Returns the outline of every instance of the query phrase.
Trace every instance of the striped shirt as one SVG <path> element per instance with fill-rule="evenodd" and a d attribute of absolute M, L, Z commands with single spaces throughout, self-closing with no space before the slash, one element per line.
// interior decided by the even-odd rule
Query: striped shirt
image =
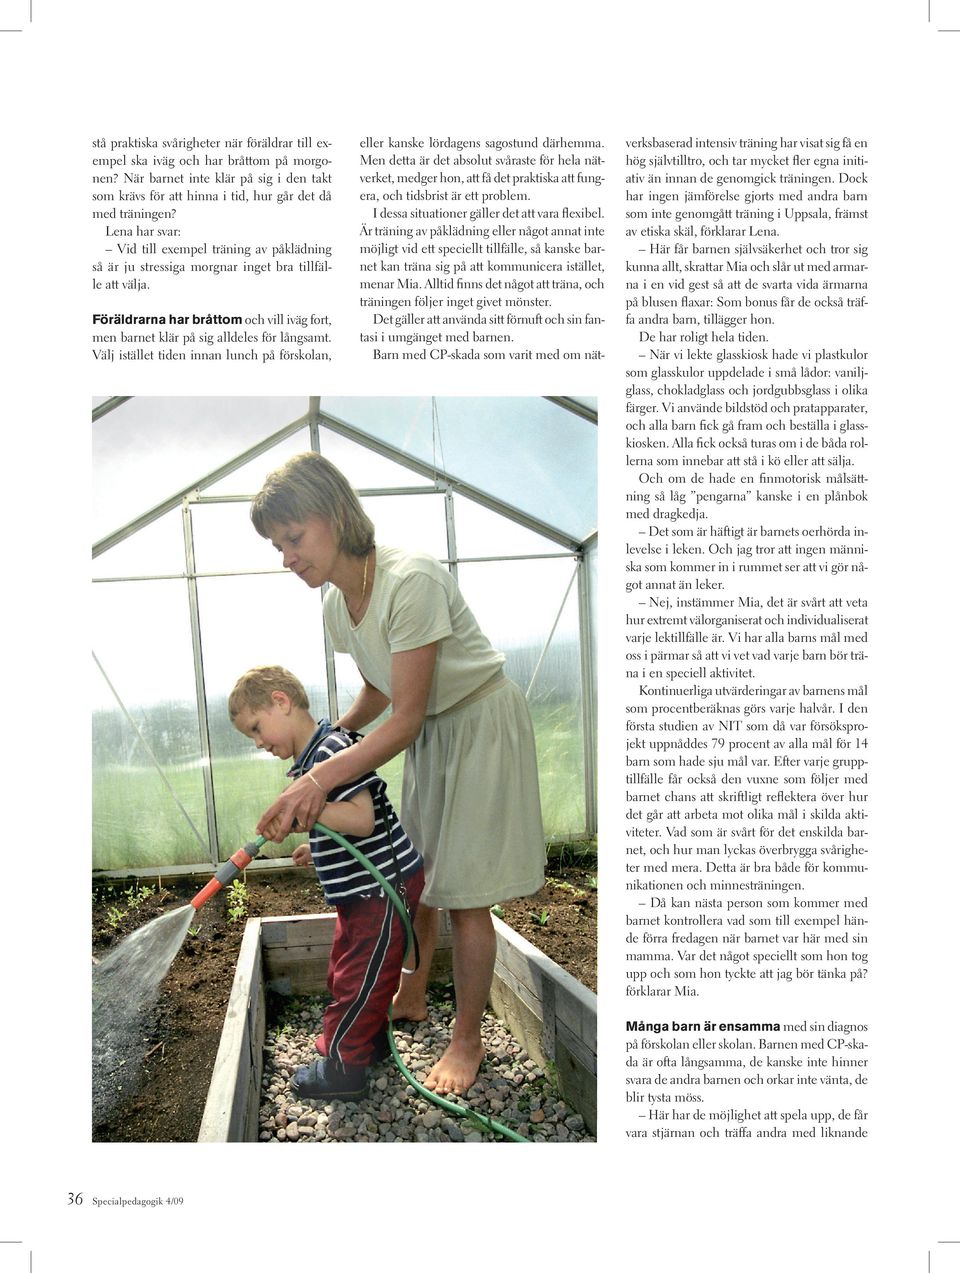
<path fill-rule="evenodd" d="M 398 871 L 405 879 L 422 866 L 422 859 L 401 824 L 386 794 L 386 783 L 374 772 L 368 772 L 328 792 L 328 803 L 349 800 L 366 788 L 373 799 L 374 827 L 369 837 L 344 836 L 396 887 Z M 361 896 L 382 895 L 381 887 L 368 871 L 336 841 L 312 830 L 309 838 L 311 855 L 327 901 L 332 904 L 355 900 Z M 291 778 L 299 778 L 315 765 L 339 753 L 360 740 L 360 735 L 332 726 L 328 720 L 322 720 L 307 746 L 286 775 Z"/>

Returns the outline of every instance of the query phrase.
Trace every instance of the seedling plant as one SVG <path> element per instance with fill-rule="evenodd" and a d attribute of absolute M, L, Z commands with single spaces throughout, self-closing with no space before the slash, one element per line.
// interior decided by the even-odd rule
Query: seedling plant
<path fill-rule="evenodd" d="M 245 883 L 237 878 L 227 888 L 227 912 L 230 922 L 240 922 L 247 916 L 249 899 Z"/>
<path fill-rule="evenodd" d="M 133 913 L 150 897 L 157 891 L 154 887 L 146 885 L 138 886 L 132 885 L 121 892 L 120 897 L 115 905 L 111 905 L 107 910 L 107 922 L 111 928 L 117 928 L 126 916 Z M 116 896 L 116 890 L 111 888 L 110 892 Z"/>

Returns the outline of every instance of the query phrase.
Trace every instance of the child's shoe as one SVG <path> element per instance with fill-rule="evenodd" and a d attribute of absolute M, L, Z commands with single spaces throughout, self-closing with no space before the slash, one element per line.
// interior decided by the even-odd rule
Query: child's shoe
<path fill-rule="evenodd" d="M 391 1051 L 387 1029 L 385 1026 L 375 1037 L 372 1043 L 372 1050 L 370 1064 L 375 1064 L 391 1056 Z"/>
<path fill-rule="evenodd" d="M 359 1100 L 366 1094 L 367 1067 L 345 1066 L 337 1065 L 326 1057 L 321 1057 L 308 1065 L 300 1067 L 296 1070 L 291 1081 L 291 1091 L 295 1096 L 316 1099 L 332 1098 L 343 1100 Z"/>

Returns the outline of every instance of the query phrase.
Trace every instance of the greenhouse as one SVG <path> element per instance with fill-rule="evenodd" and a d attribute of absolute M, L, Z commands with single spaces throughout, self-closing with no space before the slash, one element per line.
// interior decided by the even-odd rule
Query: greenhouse
<path fill-rule="evenodd" d="M 285 767 L 233 728 L 227 710 L 228 693 L 245 669 L 280 663 L 304 681 L 314 715 L 338 719 L 361 687 L 354 662 L 333 650 L 322 623 L 318 597 L 289 577 L 271 543 L 255 534 L 248 505 L 268 474 L 293 455 L 313 449 L 331 460 L 356 488 L 381 542 L 429 553 L 453 572 L 481 628 L 506 657 L 506 670 L 527 696 L 536 736 L 544 828 L 548 841 L 574 841 L 596 832 L 596 403 L 588 398 L 225 398 L 115 397 L 94 400 L 94 516 L 93 869 L 128 874 L 210 868 L 249 839 L 260 815 L 285 785 Z M 382 767 L 390 792 L 399 795 L 402 757 Z"/>

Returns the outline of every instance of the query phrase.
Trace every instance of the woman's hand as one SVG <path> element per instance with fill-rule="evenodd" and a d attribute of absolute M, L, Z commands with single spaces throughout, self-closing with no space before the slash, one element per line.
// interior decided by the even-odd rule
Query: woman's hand
<path fill-rule="evenodd" d="M 276 843 L 281 843 L 292 830 L 307 831 L 317 822 L 326 802 L 326 791 L 308 773 L 293 782 L 263 814 L 257 825 L 257 833 Z"/>

